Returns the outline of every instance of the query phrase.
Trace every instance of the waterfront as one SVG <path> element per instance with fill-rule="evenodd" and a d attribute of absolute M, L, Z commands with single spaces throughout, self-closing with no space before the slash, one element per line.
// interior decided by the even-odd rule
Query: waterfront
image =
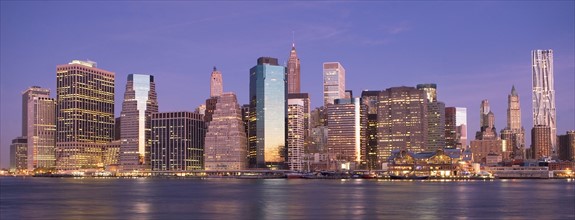
<path fill-rule="evenodd" d="M 575 182 L 571 180 L 511 180 L 433 181 L 401 181 L 352 179 L 342 180 L 268 179 L 258 180 L 236 179 L 182 179 L 134 178 L 55 178 L 1 177 L 0 219 L 273 219 L 486 219 L 573 219 L 575 215 Z"/>

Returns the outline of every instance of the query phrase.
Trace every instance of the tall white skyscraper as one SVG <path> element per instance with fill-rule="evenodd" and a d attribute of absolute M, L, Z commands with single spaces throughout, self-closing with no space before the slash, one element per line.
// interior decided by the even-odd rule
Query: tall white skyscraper
<path fill-rule="evenodd" d="M 554 152 L 556 152 L 556 119 L 555 98 L 553 68 L 553 50 L 532 50 L 532 92 L 533 104 L 532 102 L 533 110 L 533 126 L 541 125 L 548 126 L 550 129 L 551 146 Z"/>
<path fill-rule="evenodd" d="M 22 114 L 23 118 L 23 134 L 27 139 L 27 168 L 30 172 L 37 168 L 53 168 L 55 165 L 55 155 L 54 151 L 55 145 L 56 126 L 55 111 L 56 105 L 55 100 L 49 97 L 49 89 L 34 86 L 29 88 L 22 93 L 23 103 L 23 110 Z"/>
<path fill-rule="evenodd" d="M 323 65 L 323 69 L 324 101 L 324 106 L 327 106 L 329 104 L 333 104 L 335 99 L 341 99 L 345 98 L 345 70 L 343 66 L 338 62 L 324 62 Z"/>
<path fill-rule="evenodd" d="M 288 125 L 287 142 L 288 154 L 287 163 L 290 170 L 302 171 L 304 168 L 303 164 L 304 148 L 304 99 L 288 99 Z"/>

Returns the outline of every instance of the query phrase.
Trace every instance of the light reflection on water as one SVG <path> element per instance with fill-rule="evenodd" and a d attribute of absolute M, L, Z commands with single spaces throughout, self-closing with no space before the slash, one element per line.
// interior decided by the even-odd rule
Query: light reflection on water
<path fill-rule="evenodd" d="M 427 181 L 344 180 L 295 180 L 280 179 L 258 180 L 224 179 L 148 179 L 144 178 L 128 179 L 16 178 L 0 178 L 0 219 L 161 219 L 353 219 L 491 219 L 495 218 L 518 219 L 575 219 L 575 182 L 564 180 Z"/>

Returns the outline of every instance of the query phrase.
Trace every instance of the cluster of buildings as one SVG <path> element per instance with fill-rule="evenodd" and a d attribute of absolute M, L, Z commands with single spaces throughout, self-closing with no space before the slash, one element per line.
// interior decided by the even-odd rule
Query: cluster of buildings
<path fill-rule="evenodd" d="M 481 102 L 480 113 L 481 127 L 468 147 L 466 108 L 450 107 L 437 99 L 437 84 L 423 84 L 364 91 L 357 97 L 345 87 L 346 71 L 340 62 L 323 62 L 323 106 L 312 110 L 310 95 L 300 90 L 300 62 L 293 44 L 286 66 L 279 65 L 276 58 L 260 57 L 250 71 L 249 104 L 240 105 L 234 92 L 224 92 L 222 73 L 214 67 L 210 77 L 210 97 L 194 111 L 160 112 L 154 76 L 143 74 L 129 74 L 119 117 L 114 116 L 115 73 L 98 68 L 96 62 L 76 60 L 56 67 L 57 83 L 56 98 L 51 98 L 49 89 L 33 86 L 22 92 L 22 136 L 13 139 L 10 150 L 12 171 L 32 173 L 45 172 L 67 172 L 85 169 L 108 170 L 127 175 L 144 172 L 270 170 L 332 170 L 385 169 L 389 164 L 397 169 L 405 169 L 410 162 L 421 160 L 430 165 L 426 172 L 433 172 L 434 166 L 448 170 L 461 160 L 487 164 L 495 154 L 500 161 L 548 158 L 575 161 L 575 131 L 568 131 L 566 135 L 556 135 L 555 106 L 553 84 L 553 59 L 551 50 L 533 50 L 533 113 L 532 146 L 525 150 L 525 131 L 521 124 L 519 96 L 513 86 L 508 99 L 507 126 L 498 135 L 494 125 L 495 115 L 491 112 L 487 99 Z"/>

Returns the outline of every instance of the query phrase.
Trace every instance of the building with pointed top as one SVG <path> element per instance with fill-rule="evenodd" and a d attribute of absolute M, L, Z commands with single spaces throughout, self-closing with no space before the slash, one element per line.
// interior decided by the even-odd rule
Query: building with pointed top
<path fill-rule="evenodd" d="M 300 78 L 300 60 L 297 55 L 295 47 L 295 43 L 292 43 L 292 47 L 290 53 L 290 54 L 287 65 L 287 78 L 288 90 L 288 94 L 295 93 L 300 93 L 301 91 Z"/>
<path fill-rule="evenodd" d="M 501 132 L 501 139 L 506 140 L 505 148 L 506 152 L 503 156 L 503 159 L 525 159 L 525 152 L 524 129 L 521 125 L 521 113 L 519 97 L 516 90 L 514 86 L 512 86 L 511 92 L 508 96 L 507 122 L 507 126 Z"/>
<path fill-rule="evenodd" d="M 213 70 L 211 74 L 210 83 L 210 97 L 220 96 L 223 92 L 223 82 L 222 73 L 214 66 Z"/>

